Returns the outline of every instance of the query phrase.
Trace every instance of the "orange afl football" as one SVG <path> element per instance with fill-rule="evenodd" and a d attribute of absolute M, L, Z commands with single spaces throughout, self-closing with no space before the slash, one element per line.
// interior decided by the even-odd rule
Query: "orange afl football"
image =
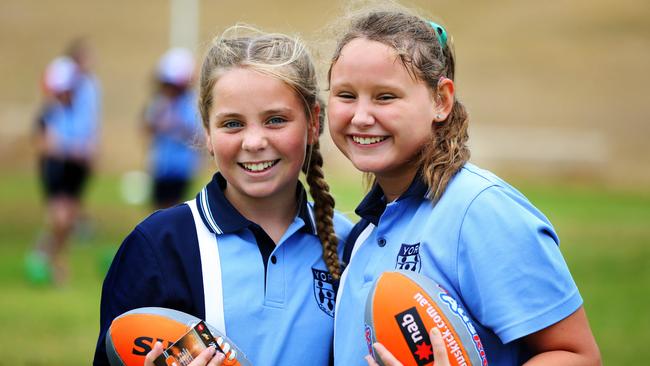
<path fill-rule="evenodd" d="M 143 307 L 126 312 L 113 320 L 107 332 L 106 341 L 106 349 L 109 360 L 112 366 L 140 366 L 144 364 L 146 354 L 152 349 L 155 342 L 160 341 L 165 349 L 171 345 L 190 330 L 200 319 L 189 314 L 172 309 L 156 307 Z M 208 324 L 209 329 L 222 350 L 227 355 L 222 365 L 233 366 L 250 366 L 251 364 L 243 353 L 223 334 Z"/>
<path fill-rule="evenodd" d="M 369 350 L 378 363 L 383 365 L 375 354 L 372 346 L 373 342 L 380 342 L 405 366 L 414 366 L 435 365 L 432 347 L 428 332 L 436 326 L 442 335 L 451 366 L 475 366 L 488 364 L 483 345 L 469 316 L 458 301 L 453 298 L 440 286 L 427 277 L 410 271 L 393 271 L 383 273 L 376 281 L 368 296 L 365 313 L 366 333 L 365 335 Z"/>

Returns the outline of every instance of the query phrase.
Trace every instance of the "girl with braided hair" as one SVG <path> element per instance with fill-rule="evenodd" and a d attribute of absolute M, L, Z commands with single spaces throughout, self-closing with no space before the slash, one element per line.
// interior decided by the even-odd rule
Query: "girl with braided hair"
<path fill-rule="evenodd" d="M 600 356 L 583 307 L 583 301 L 558 248 L 559 240 L 550 222 L 517 190 L 493 174 L 469 163 L 468 134 L 468 113 L 455 94 L 455 61 L 450 38 L 443 27 L 402 9 L 369 9 L 355 16 L 340 37 L 329 70 L 330 95 L 328 105 L 329 130 L 335 144 L 357 168 L 374 177 L 374 186 L 355 211 L 361 218 L 349 235 L 342 260 L 347 266 L 343 273 L 337 300 L 334 353 L 335 365 L 353 366 L 377 363 L 368 354 L 368 347 L 386 365 L 399 365 L 381 344 L 367 345 L 364 330 L 364 305 L 372 284 L 383 272 L 397 269 L 418 272 L 444 287 L 452 297 L 458 300 L 473 318 L 485 352 L 481 363 L 495 365 L 600 365 Z M 427 344 L 413 356 L 418 365 L 431 364 L 433 351 Z M 435 365 L 442 364 L 436 355 Z"/>
<path fill-rule="evenodd" d="M 235 26 L 213 41 L 204 59 L 200 77 L 199 104 L 208 150 L 218 168 L 213 178 L 193 200 L 169 209 L 158 211 L 147 218 L 126 238 L 116 256 L 103 285 L 100 334 L 94 364 L 106 364 L 105 333 L 114 317 L 136 307 L 155 306 L 177 309 L 203 319 L 227 335 L 247 356 L 254 365 L 329 365 L 331 351 L 335 294 L 339 277 L 338 242 L 347 236 L 352 223 L 334 211 L 334 202 L 324 178 L 318 141 L 323 119 L 316 74 L 310 55 L 300 40 L 281 34 L 267 34 L 242 26 Z M 224 357 L 209 348 L 195 364 L 220 364 Z M 299 179 L 300 171 L 305 173 L 314 202 L 310 203 Z M 161 352 L 161 344 L 143 351 L 149 363 Z"/>

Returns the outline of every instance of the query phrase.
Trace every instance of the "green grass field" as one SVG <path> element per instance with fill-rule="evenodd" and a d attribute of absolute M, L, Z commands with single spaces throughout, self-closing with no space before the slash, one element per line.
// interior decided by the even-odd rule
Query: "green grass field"
<path fill-rule="evenodd" d="M 38 236 L 44 215 L 39 192 L 33 176 L 25 174 L 4 176 L 0 182 L 0 226 L 2 254 L 0 258 L 0 284 L 2 291 L 0 298 L 0 342 L 4 351 L 0 361 L 0 365 L 82 365 L 90 363 L 98 330 L 99 300 L 102 280 L 107 263 L 123 238 L 137 222 L 147 215 L 148 207 L 126 205 L 120 198 L 116 177 L 98 176 L 92 181 L 87 202 L 87 210 L 93 218 L 95 234 L 90 237 L 76 237 L 71 246 L 72 279 L 68 286 L 61 288 L 40 287 L 29 284 L 23 274 L 24 255 Z M 552 220 L 562 239 L 562 250 L 584 297 L 588 314 L 606 365 L 640 364 L 650 356 L 647 343 L 650 326 L 650 300 L 650 191 L 625 191 L 570 185 L 520 184 L 519 188 Z M 337 208 L 351 213 L 362 192 L 360 184 L 356 177 L 332 181 L 332 187 L 338 201 Z"/>

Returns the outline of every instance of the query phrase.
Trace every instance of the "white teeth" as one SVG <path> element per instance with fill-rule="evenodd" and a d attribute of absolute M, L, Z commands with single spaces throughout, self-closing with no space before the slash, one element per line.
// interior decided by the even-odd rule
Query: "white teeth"
<path fill-rule="evenodd" d="M 241 163 L 242 166 L 246 169 L 250 171 L 256 172 L 264 170 L 274 165 L 275 165 L 276 161 L 265 161 L 267 162 L 255 163 Z"/>
<path fill-rule="evenodd" d="M 352 138 L 354 142 L 359 144 L 364 145 L 374 144 L 385 140 L 388 137 L 365 137 L 353 136 Z"/>

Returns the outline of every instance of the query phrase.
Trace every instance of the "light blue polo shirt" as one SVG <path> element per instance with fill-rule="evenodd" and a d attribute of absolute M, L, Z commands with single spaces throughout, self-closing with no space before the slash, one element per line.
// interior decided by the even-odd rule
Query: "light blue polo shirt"
<path fill-rule="evenodd" d="M 200 150 L 196 147 L 202 134 L 202 128 L 197 107 L 196 96 L 194 92 L 188 90 L 172 100 L 166 97 L 158 95 L 153 98 L 146 111 L 145 116 L 146 123 L 152 128 L 154 132 L 150 149 L 149 161 L 151 172 L 156 179 L 191 179 L 200 165 Z"/>
<path fill-rule="evenodd" d="M 166 307 L 185 312 L 205 320 L 228 336 L 247 356 L 254 366 L 305 365 L 324 366 L 330 364 L 335 303 L 335 285 L 322 258 L 322 246 L 317 236 L 312 209 L 302 185 L 298 185 L 296 195 L 300 205 L 298 214 L 276 246 L 261 227 L 245 218 L 229 203 L 224 194 L 227 184 L 222 175 L 217 173 L 209 184 L 191 202 L 156 212 L 141 222 L 123 242 L 114 259 L 103 285 L 101 307 L 100 333 L 94 360 L 94 365 L 107 365 L 104 336 L 113 318 L 131 309 L 148 306 Z M 334 218 L 336 235 L 343 241 L 352 225 L 345 217 L 337 213 Z"/>
<path fill-rule="evenodd" d="M 83 152 L 90 153 L 95 152 L 99 139 L 101 120 L 101 89 L 98 81 L 93 74 L 85 73 L 81 73 L 78 78 L 74 93 L 73 102 L 78 125 L 75 132 L 75 140 L 80 142 Z"/>
<path fill-rule="evenodd" d="M 468 163 L 456 174 L 435 206 L 425 198 L 427 187 L 418 176 L 400 199 L 387 204 L 380 188 L 376 185 L 355 211 L 363 218 L 353 229 L 346 244 L 346 257 L 351 257 L 343 276 L 338 296 L 335 325 L 335 366 L 367 365 L 363 358 L 368 351 L 364 335 L 364 310 L 370 287 L 382 272 L 397 269 L 411 270 L 426 275 L 441 285 L 466 308 L 473 319 L 491 365 L 520 365 L 530 357 L 522 345 L 520 338 L 556 323 L 576 311 L 582 305 L 582 299 L 558 248 L 559 241 L 551 224 L 521 193 L 491 173 Z"/>

